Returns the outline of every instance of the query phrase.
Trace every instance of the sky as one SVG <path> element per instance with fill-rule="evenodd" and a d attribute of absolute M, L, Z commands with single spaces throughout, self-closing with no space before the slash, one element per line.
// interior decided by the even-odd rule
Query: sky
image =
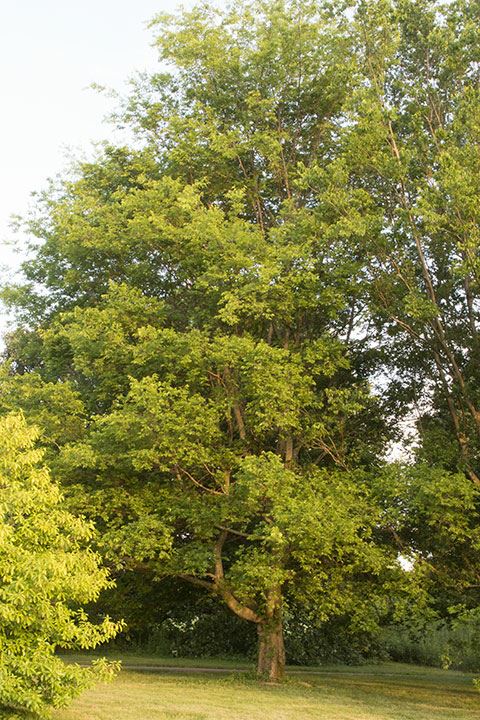
<path fill-rule="evenodd" d="M 10 244 L 14 236 L 9 224 L 12 214 L 25 214 L 31 200 L 31 192 L 45 187 L 47 178 L 55 176 L 68 164 L 68 154 L 79 155 L 91 152 L 92 142 L 114 138 L 114 130 L 102 120 L 114 107 L 110 99 L 89 89 L 92 82 L 121 91 L 129 77 L 137 71 L 154 70 L 158 67 L 156 50 L 152 46 L 152 31 L 147 28 L 148 22 L 156 13 L 173 10 L 179 5 L 176 0 L 20 0 L 1 0 L 0 5 L 0 80 L 2 109 L 0 113 L 0 263 L 3 277 L 10 274 L 20 261 Z M 1 313 L 0 330 L 5 327 L 5 315 Z"/>

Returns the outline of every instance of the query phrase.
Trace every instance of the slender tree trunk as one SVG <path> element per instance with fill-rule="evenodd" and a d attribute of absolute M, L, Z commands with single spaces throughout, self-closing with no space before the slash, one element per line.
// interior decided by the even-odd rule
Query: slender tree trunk
<path fill-rule="evenodd" d="M 285 671 L 285 654 L 282 617 L 280 616 L 273 619 L 257 624 L 258 637 L 259 641 L 258 646 L 258 652 L 257 675 L 262 678 L 267 678 L 273 682 L 278 682 L 283 679 Z"/>

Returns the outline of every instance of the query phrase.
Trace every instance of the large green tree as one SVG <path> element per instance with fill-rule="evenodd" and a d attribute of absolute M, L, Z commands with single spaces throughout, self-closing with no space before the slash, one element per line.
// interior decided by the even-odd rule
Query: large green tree
<path fill-rule="evenodd" d="M 396 551 L 412 555 L 429 588 L 443 587 L 439 607 L 478 604 L 478 455 L 480 426 L 478 360 L 478 5 L 464 0 L 443 5 L 429 0 L 378 1 L 341 6 L 301 1 L 244 4 L 225 13 L 205 6 L 153 23 L 165 72 L 137 80 L 118 117 L 138 134 L 140 150 L 107 147 L 97 161 L 79 166 L 76 176 L 46 193 L 29 228 L 38 241 L 32 259 L 24 265 L 26 284 L 6 291 L 22 322 L 7 344 L 9 360 L 1 376 L 3 409 L 21 407 L 42 426 L 55 472 L 63 479 L 72 502 L 90 514 L 101 528 L 105 552 L 119 570 L 142 570 L 156 577 L 174 575 L 207 589 L 260 629 L 259 672 L 282 675 L 282 605 L 292 601 L 324 618 L 340 611 L 369 617 L 359 595 L 375 594 L 389 555 L 394 567 Z M 412 406 L 420 408 L 418 468 L 380 474 L 379 463 L 388 435 L 385 410 L 397 419 Z M 384 402 L 373 396 L 367 382 L 376 376 L 384 390 Z M 386 604 L 379 598 L 368 606 L 374 615 Z"/>
<path fill-rule="evenodd" d="M 444 3 L 427 0 L 403 0 L 399 2 L 360 3 L 351 24 L 357 47 L 359 82 L 353 93 L 338 140 L 341 150 L 330 165 L 311 169 L 304 176 L 318 192 L 318 208 L 330 232 L 342 235 L 346 217 L 357 214 L 359 232 L 351 236 L 352 247 L 362 248 L 370 317 L 375 321 L 376 343 L 384 349 L 386 377 L 382 380 L 396 413 L 410 413 L 417 430 L 417 460 L 437 468 L 435 494 L 420 486 L 408 516 L 414 519 L 421 504 L 423 523 L 407 523 L 406 543 L 421 549 L 422 555 L 435 569 L 431 580 L 451 587 L 445 605 L 453 605 L 457 586 L 457 601 L 472 607 L 478 604 L 478 494 L 480 468 L 479 283 L 479 141 L 480 137 L 479 68 L 479 4 L 468 0 Z M 438 520 L 445 511 L 445 496 L 453 490 L 472 497 L 458 531 L 448 538 L 439 530 Z M 467 476 L 476 489 L 466 489 L 461 475 Z M 336 198 L 327 211 L 322 199 Z M 455 480 L 443 471 L 460 471 Z"/>
<path fill-rule="evenodd" d="M 279 679 L 285 664 L 281 621 L 284 604 L 293 601 L 320 620 L 345 612 L 364 628 L 386 609 L 378 585 L 400 573 L 395 549 L 381 539 L 382 509 L 371 489 L 388 434 L 379 399 L 372 395 L 365 378 L 376 362 L 360 310 L 365 307 L 362 258 L 349 241 L 363 221 L 357 213 L 345 218 L 343 232 L 329 232 L 306 172 L 332 163 L 339 151 L 338 136 L 345 122 L 345 106 L 356 82 L 354 44 L 347 15 L 314 2 L 259 2 L 222 13 L 207 7 L 155 21 L 161 59 L 171 64 L 171 72 L 139 80 L 121 115 L 143 138 L 142 150 L 108 148 L 96 162 L 79 166 L 77 176 L 46 193 L 29 228 L 39 240 L 32 259 L 23 265 L 27 283 L 5 292 L 24 322 L 8 341 L 8 360 L 2 376 L 3 409 L 20 406 L 42 425 L 54 470 L 66 485 L 72 502 L 98 523 L 106 555 L 117 569 L 144 569 L 156 577 L 177 576 L 214 594 L 240 617 L 257 625 L 259 636 L 258 672 Z"/>
<path fill-rule="evenodd" d="M 418 425 L 429 461 L 453 469 L 459 467 L 478 485 L 478 441 L 480 430 L 478 359 L 478 253 L 479 211 L 478 200 L 480 107 L 478 58 L 480 51 L 478 3 L 462 0 L 445 4 L 431 0 L 403 0 L 397 3 L 360 3 L 353 26 L 357 39 L 360 71 L 363 79 L 353 94 L 338 141 L 342 148 L 334 162 L 310 178 L 319 193 L 319 209 L 323 193 L 337 195 L 337 202 L 326 221 L 341 234 L 345 215 L 358 211 L 366 230 L 355 239 L 363 247 L 371 310 L 376 320 L 379 340 L 389 352 L 388 365 L 397 372 L 392 387 L 398 400 L 415 406 L 423 421 Z"/>

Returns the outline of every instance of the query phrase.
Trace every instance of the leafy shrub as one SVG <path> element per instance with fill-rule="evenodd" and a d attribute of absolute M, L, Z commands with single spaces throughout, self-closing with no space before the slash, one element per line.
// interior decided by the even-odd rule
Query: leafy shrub
<path fill-rule="evenodd" d="M 393 660 L 403 662 L 475 672 L 480 670 L 480 616 L 478 612 L 466 614 L 450 621 L 443 620 L 431 621 L 423 625 L 414 626 L 410 625 L 393 625 L 384 629 L 382 639 L 385 650 Z"/>
<path fill-rule="evenodd" d="M 48 715 L 49 708 L 63 706 L 95 680 L 112 676 L 116 666 L 101 659 L 88 668 L 66 664 L 55 654 L 57 649 L 91 648 L 114 636 L 119 626 L 106 617 L 96 625 L 90 622 L 81 606 L 97 597 L 101 590 L 109 584 L 107 571 L 100 566 L 98 556 L 87 547 L 92 533 L 90 525 L 63 509 L 61 491 L 51 480 L 47 469 L 41 465 L 42 452 L 34 447 L 38 432 L 28 427 L 21 415 L 12 414 L 0 419 L 0 708 L 6 718 Z"/>

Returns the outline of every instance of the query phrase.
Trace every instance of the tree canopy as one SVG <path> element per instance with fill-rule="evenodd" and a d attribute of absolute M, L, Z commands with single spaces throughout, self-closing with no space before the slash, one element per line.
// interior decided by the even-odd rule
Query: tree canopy
<path fill-rule="evenodd" d="M 370 0 L 344 5 L 305 0 L 256 1 L 222 11 L 206 5 L 153 20 L 163 72 L 136 80 L 116 119 L 137 134 L 136 147 L 110 147 L 43 195 L 28 226 L 33 237 L 32 256 L 23 266 L 25 284 L 6 288 L 3 295 L 17 311 L 20 325 L 10 337 L 1 379 L 3 411 L 21 407 L 42 429 L 49 460 L 73 507 L 89 516 L 101 531 L 102 552 L 118 571 L 147 572 L 155 578 L 174 576 L 206 589 L 259 629 L 259 671 L 277 679 L 283 672 L 282 607 L 295 602 L 320 619 L 344 612 L 364 626 L 376 621 L 410 590 L 421 608 L 442 577 L 451 580 L 447 606 L 478 604 L 474 581 L 477 558 L 477 321 L 476 280 L 478 108 L 477 5 L 462 0 L 444 5 L 428 0 Z M 398 419 L 414 406 L 420 408 L 418 467 L 384 467 L 387 444 L 399 432 Z M 415 559 L 408 578 L 397 560 L 400 553 Z"/>

